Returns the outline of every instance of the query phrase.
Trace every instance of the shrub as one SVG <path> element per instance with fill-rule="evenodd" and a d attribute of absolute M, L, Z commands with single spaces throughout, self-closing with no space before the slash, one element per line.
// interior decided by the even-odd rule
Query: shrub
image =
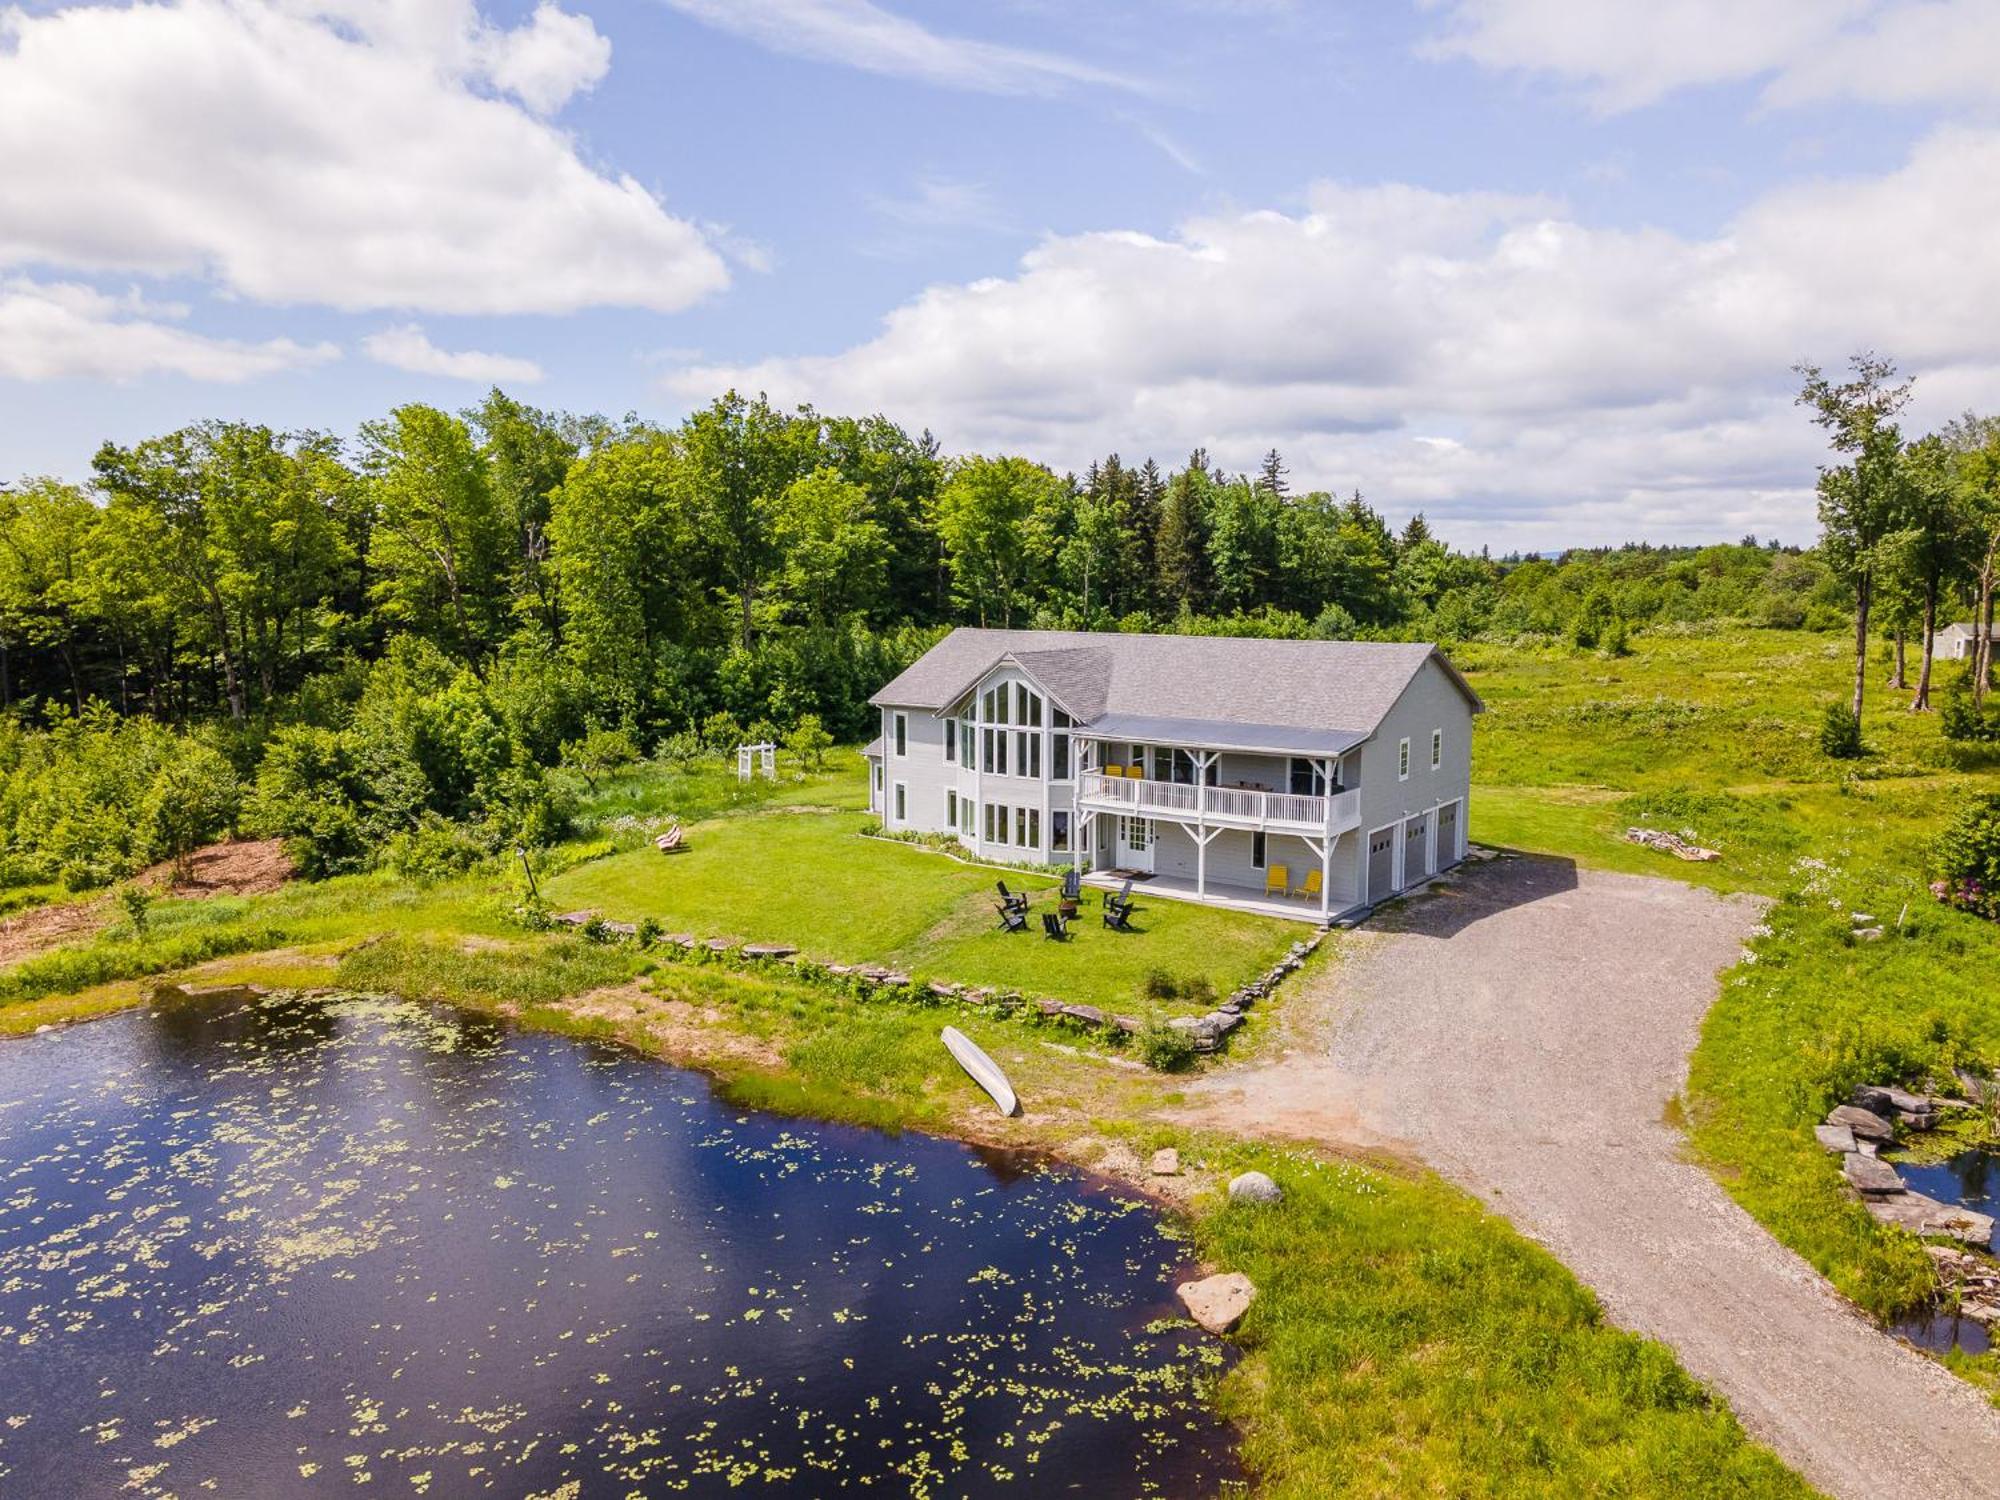
<path fill-rule="evenodd" d="M 1845 704 L 1835 703 L 1827 706 L 1822 718 L 1819 740 L 1822 752 L 1832 759 L 1858 759 L 1863 751 L 1860 721 Z"/>
<path fill-rule="evenodd" d="M 127 883 L 119 888 L 116 894 L 118 903 L 135 935 L 142 938 L 146 935 L 148 915 L 155 898 L 149 889 L 135 883 Z"/>
<path fill-rule="evenodd" d="M 1192 1039 L 1183 1030 L 1155 1022 L 1137 1033 L 1134 1043 L 1136 1054 L 1146 1065 L 1158 1071 L 1170 1073 L 1184 1071 L 1192 1066 L 1197 1056 Z"/>
<path fill-rule="evenodd" d="M 635 763 L 642 757 L 629 732 L 618 728 L 591 728 L 579 739 L 567 742 L 561 747 L 561 765 L 581 776 L 593 791 L 599 777 Z"/>
<path fill-rule="evenodd" d="M 1629 631 L 1626 621 L 1620 616 L 1614 615 L 1602 631 L 1598 648 L 1607 656 L 1616 658 L 1630 655 Z"/>
<path fill-rule="evenodd" d="M 1142 993 L 1147 999 L 1157 1001 L 1171 1001 L 1179 995 L 1179 985 L 1174 976 L 1166 970 L 1156 968 L 1148 972 L 1142 983 Z"/>
<path fill-rule="evenodd" d="M 786 746 L 809 770 L 818 771 L 823 768 L 826 753 L 833 743 L 832 736 L 826 732 L 819 715 L 808 713 L 801 717 L 786 740 Z"/>
<path fill-rule="evenodd" d="M 421 880 L 447 879 L 462 874 L 484 859 L 489 851 L 469 830 L 428 814 L 415 829 L 392 836 L 384 850 L 385 863 L 398 874 Z"/>
<path fill-rule="evenodd" d="M 234 822 L 242 802 L 242 789 L 232 766 L 220 753 L 204 745 L 190 744 L 178 758 L 165 764 L 153 778 L 138 812 L 147 847 L 155 856 L 172 859 L 177 874 L 185 875 L 193 852 L 226 832 Z"/>
<path fill-rule="evenodd" d="M 1934 841 L 1930 853 L 1931 890 L 1940 900 L 1991 919 L 2000 919 L 2000 795 L 1986 795 L 1962 806 Z"/>
<path fill-rule="evenodd" d="M 1940 708 L 1940 729 L 1945 739 L 1965 743 L 1989 743 L 2000 741 L 2000 694 L 1982 707 L 1974 704 L 1968 674 L 1959 673 L 1947 684 Z"/>

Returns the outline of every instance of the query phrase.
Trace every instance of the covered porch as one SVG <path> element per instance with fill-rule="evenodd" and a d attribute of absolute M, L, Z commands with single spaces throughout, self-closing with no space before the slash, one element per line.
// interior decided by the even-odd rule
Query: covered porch
<path fill-rule="evenodd" d="M 1133 899 L 1142 906 L 1147 899 L 1178 901 L 1318 925 L 1329 919 L 1322 916 L 1319 901 L 1276 896 L 1253 887 L 1207 882 L 1205 895 L 1198 890 L 1195 879 L 1171 875 L 1159 875 L 1133 882 Z M 1085 874 L 1083 885 L 1105 891 L 1118 890 L 1125 882 L 1107 869 Z M 1337 904 L 1330 917 L 1341 916 L 1346 903 Z"/>

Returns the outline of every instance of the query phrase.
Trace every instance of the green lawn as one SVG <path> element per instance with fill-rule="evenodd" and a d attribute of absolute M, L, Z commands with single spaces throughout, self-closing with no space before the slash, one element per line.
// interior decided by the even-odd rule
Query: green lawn
<path fill-rule="evenodd" d="M 1103 928 L 1094 891 L 1066 943 L 1049 942 L 1039 932 L 1039 914 L 1053 908 L 1054 881 L 1047 876 L 979 868 L 906 844 L 862 836 L 870 820 L 856 813 L 772 810 L 713 819 L 688 828 L 689 852 L 666 858 L 647 846 L 580 865 L 548 883 L 544 896 L 558 910 L 592 908 L 612 919 L 635 921 L 651 915 L 669 931 L 795 944 L 810 957 L 833 962 L 880 962 L 920 975 L 1011 988 L 1083 1003 L 1138 1009 L 1146 976 L 1159 969 L 1181 982 L 1204 980 L 1221 995 L 1273 962 L 1305 929 L 1280 921 L 1145 897 L 1141 889 L 1132 933 Z M 1001 931 L 994 909 L 998 879 L 1032 894 L 1031 932 Z"/>

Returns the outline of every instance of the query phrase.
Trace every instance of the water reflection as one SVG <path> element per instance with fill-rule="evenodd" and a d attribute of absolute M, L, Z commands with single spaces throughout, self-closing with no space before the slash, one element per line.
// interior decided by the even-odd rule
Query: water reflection
<path fill-rule="evenodd" d="M 1184 1495 L 1211 1491 L 1236 1473 L 1226 1431 L 1207 1414 L 1202 1387 L 1221 1368 L 1221 1347 L 1180 1330 L 1156 1330 L 1184 1255 L 1148 1212 L 1099 1183 L 1015 1157 L 739 1111 L 714 1098 L 701 1078 L 628 1055 L 398 1002 L 275 998 L 126 1016 L 0 1047 L 0 1494 L 280 1495 L 326 1486 L 435 1496 L 774 1493 Z"/>

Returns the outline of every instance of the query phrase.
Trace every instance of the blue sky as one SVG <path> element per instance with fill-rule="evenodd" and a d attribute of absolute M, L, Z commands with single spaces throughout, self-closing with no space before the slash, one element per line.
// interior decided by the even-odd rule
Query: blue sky
<path fill-rule="evenodd" d="M 670 418 L 731 382 L 838 411 L 880 410 L 959 449 L 1022 451 L 1064 469 L 1107 451 L 1177 463 L 1198 443 L 1237 469 L 1278 445 L 1301 485 L 1363 490 L 1396 516 L 1422 507 L 1459 543 L 1501 547 L 1810 533 L 1815 433 L 1791 407 L 1789 364 L 1878 346 L 1919 376 L 1919 421 L 1999 406 L 2000 0 L 1435 0 L 1418 4 L 1240 0 L 1006 0 L 978 7 L 907 0 L 666 0 L 475 7 L 471 0 L 172 0 L 164 4 L 0 10 L 0 472 L 83 475 L 93 448 L 213 414 L 342 431 L 405 400 L 465 406 L 495 380 L 536 404 Z"/>

